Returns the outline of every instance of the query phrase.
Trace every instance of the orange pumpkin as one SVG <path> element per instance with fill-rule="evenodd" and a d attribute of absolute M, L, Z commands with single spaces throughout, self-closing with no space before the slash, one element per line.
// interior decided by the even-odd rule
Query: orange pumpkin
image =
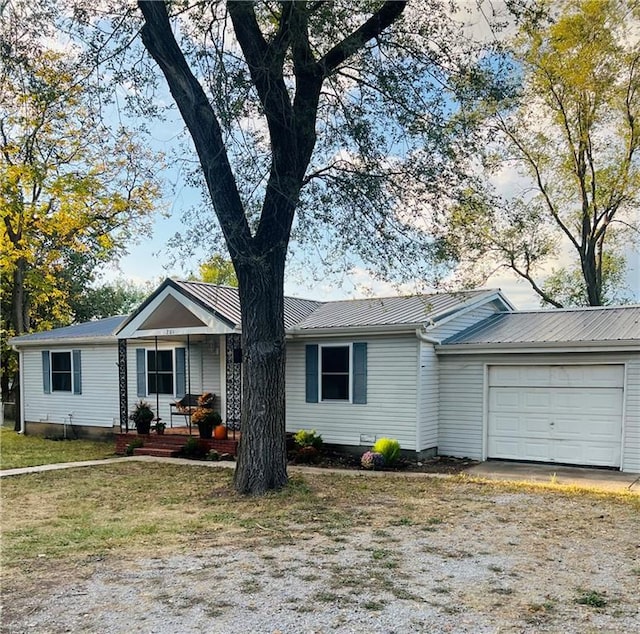
<path fill-rule="evenodd" d="M 227 438 L 227 430 L 226 426 L 222 425 L 219 425 L 214 428 L 214 438 L 216 439 L 223 440 Z"/>

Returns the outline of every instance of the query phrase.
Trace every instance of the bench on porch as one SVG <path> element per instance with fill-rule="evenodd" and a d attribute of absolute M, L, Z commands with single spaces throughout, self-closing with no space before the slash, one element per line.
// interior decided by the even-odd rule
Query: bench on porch
<path fill-rule="evenodd" d="M 202 394 L 186 394 L 180 399 L 170 404 L 170 426 L 173 427 L 173 422 L 174 416 L 184 417 L 185 424 L 189 425 L 189 417 L 200 407 L 213 409 L 215 402 L 215 394 L 209 392 Z"/>

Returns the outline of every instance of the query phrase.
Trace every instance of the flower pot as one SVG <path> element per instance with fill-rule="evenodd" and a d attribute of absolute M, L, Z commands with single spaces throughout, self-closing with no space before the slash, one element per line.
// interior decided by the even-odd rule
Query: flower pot
<path fill-rule="evenodd" d="M 200 424 L 199 425 L 199 434 L 200 438 L 205 439 L 211 439 L 213 434 L 213 427 L 208 425 Z"/>
<path fill-rule="evenodd" d="M 227 438 L 227 430 L 226 426 L 222 425 L 219 425 L 215 427 L 214 432 L 214 438 L 219 440 L 223 440 Z"/>
<path fill-rule="evenodd" d="M 136 429 L 138 434 L 148 435 L 150 433 L 151 421 L 140 420 L 136 422 Z"/>

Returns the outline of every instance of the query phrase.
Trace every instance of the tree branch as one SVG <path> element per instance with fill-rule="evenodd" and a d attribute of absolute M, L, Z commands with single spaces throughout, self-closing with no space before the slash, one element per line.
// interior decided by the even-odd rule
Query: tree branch
<path fill-rule="evenodd" d="M 404 10 L 407 4 L 407 0 L 387 0 L 382 7 L 354 32 L 332 48 L 318 62 L 324 77 L 331 75 L 337 67 L 362 47 L 365 43 L 379 35 L 387 28 L 397 20 Z"/>
<path fill-rule="evenodd" d="M 236 255 L 243 254 L 249 257 L 251 249 L 251 234 L 226 151 L 219 122 L 202 88 L 190 69 L 172 31 L 165 3 L 151 0 L 139 0 L 138 4 L 145 19 L 145 24 L 141 31 L 143 43 L 166 77 L 171 92 L 191 134 L 202 165 L 205 179 L 222 229 L 230 249 Z"/>

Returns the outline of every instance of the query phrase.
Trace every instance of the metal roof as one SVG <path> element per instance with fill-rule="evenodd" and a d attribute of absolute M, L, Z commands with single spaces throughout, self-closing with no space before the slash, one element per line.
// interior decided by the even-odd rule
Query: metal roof
<path fill-rule="evenodd" d="M 109 338 L 114 336 L 114 334 L 128 316 L 120 315 L 59 328 L 47 331 L 38 332 L 15 337 L 10 340 L 10 344 L 32 343 L 49 341 L 50 340 L 69 340 L 70 344 L 75 339 L 88 339 Z"/>
<path fill-rule="evenodd" d="M 315 329 L 405 325 L 423 324 L 431 320 L 436 321 L 461 308 L 470 300 L 480 296 L 492 294 L 496 291 L 479 290 L 454 293 L 374 298 L 326 302 L 295 326 L 294 331 Z"/>
<path fill-rule="evenodd" d="M 496 314 L 444 341 L 442 347 L 499 344 L 591 343 L 640 341 L 640 306 L 622 306 L 573 309 L 555 309 L 540 311 L 521 311 Z"/>
<path fill-rule="evenodd" d="M 241 315 L 238 289 L 234 287 L 220 286 L 199 282 L 174 280 L 175 285 L 197 300 L 203 306 L 225 318 L 239 328 L 241 324 Z M 284 301 L 284 321 L 285 329 L 288 329 L 306 317 L 323 304 L 317 301 L 294 298 L 285 296 Z"/>

